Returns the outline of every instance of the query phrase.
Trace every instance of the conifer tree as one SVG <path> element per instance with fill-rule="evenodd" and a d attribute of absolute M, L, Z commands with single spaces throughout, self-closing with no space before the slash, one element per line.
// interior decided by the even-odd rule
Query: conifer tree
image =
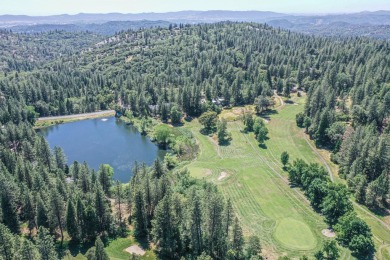
<path fill-rule="evenodd" d="M 64 227 L 64 216 L 65 214 L 64 201 L 62 197 L 57 190 L 58 189 L 55 189 L 51 191 L 50 204 L 50 221 L 53 228 L 59 228 L 61 236 L 61 245 L 62 245 L 64 237 L 63 231 Z"/>
<path fill-rule="evenodd" d="M 2 259 L 7 260 L 12 260 L 14 256 L 16 247 L 14 237 L 10 231 L 6 226 L 1 223 L 0 224 L 0 255 Z"/>
<path fill-rule="evenodd" d="M 224 244 L 221 240 L 227 239 L 223 235 L 222 217 L 223 207 L 222 197 L 214 192 L 210 192 L 208 200 L 206 204 L 205 215 L 206 216 L 205 223 L 206 230 L 205 239 L 206 237 L 205 244 L 207 245 L 209 254 L 213 257 L 219 257 L 223 253 L 224 249 Z"/>
<path fill-rule="evenodd" d="M 61 170 L 65 171 L 66 165 L 66 158 L 64 154 L 62 149 L 59 147 L 55 146 L 54 149 L 54 160 L 57 168 L 61 169 Z"/>
<path fill-rule="evenodd" d="M 289 160 L 289 156 L 288 152 L 284 151 L 283 153 L 282 151 L 281 157 L 281 161 L 283 165 L 283 167 L 287 167 L 285 166 L 287 165 Z"/>
<path fill-rule="evenodd" d="M 135 236 L 141 238 L 146 236 L 147 234 L 146 218 L 145 205 L 144 207 L 142 192 L 138 190 L 135 194 L 134 205 L 134 211 L 133 209 L 134 214 L 133 216 L 134 232 Z"/>
<path fill-rule="evenodd" d="M 245 247 L 245 255 L 246 259 L 251 259 L 255 257 L 258 257 L 258 259 L 261 259 L 261 247 L 260 240 L 258 236 L 250 236 L 247 243 Z"/>
<path fill-rule="evenodd" d="M 42 259 L 42 258 L 38 250 L 34 244 L 30 241 L 26 239 L 22 239 L 21 245 L 19 250 L 18 251 L 18 259 L 29 260 L 38 260 Z"/>
<path fill-rule="evenodd" d="M 165 171 L 164 170 L 163 165 L 159 159 L 157 158 L 154 162 L 154 167 L 153 176 L 157 178 L 159 178 L 163 175 Z"/>
<path fill-rule="evenodd" d="M 77 216 L 76 210 L 74 205 L 71 200 L 68 200 L 66 211 L 66 225 L 68 233 L 73 240 L 78 241 L 80 238 L 80 226 L 78 225 Z"/>
<path fill-rule="evenodd" d="M 229 237 L 229 228 L 232 224 L 233 223 L 234 215 L 232 204 L 230 198 L 229 198 L 225 206 L 223 214 L 224 218 L 223 220 L 224 228 L 224 232 L 226 237 Z"/>
<path fill-rule="evenodd" d="M 111 223 L 111 216 L 110 203 L 103 192 L 102 188 L 100 186 L 96 189 L 95 196 L 95 203 L 96 215 L 98 223 L 98 231 L 99 233 L 105 231 L 103 230 L 107 230 Z"/>
<path fill-rule="evenodd" d="M 105 194 L 108 196 L 110 195 L 110 189 L 112 185 L 113 168 L 110 166 L 106 164 L 104 164 L 100 166 L 98 174 L 100 184 Z"/>
<path fill-rule="evenodd" d="M 108 260 L 110 259 L 104 248 L 104 245 L 101 239 L 98 237 L 95 242 L 95 259 L 98 260 Z"/>
<path fill-rule="evenodd" d="M 53 237 L 50 234 L 48 230 L 41 226 L 40 228 L 39 226 L 38 234 L 36 238 L 36 244 L 42 260 L 58 260 L 58 254 L 57 254 L 55 246 Z"/>
<path fill-rule="evenodd" d="M 239 223 L 237 216 L 234 221 L 234 223 L 232 233 L 232 239 L 231 248 L 234 250 L 236 258 L 238 259 L 242 258 L 242 254 L 244 243 L 244 241 L 242 229 Z"/>
<path fill-rule="evenodd" d="M 155 217 L 152 222 L 153 230 L 152 228 L 153 240 L 157 246 L 157 251 L 159 258 L 167 259 L 171 259 L 175 258 L 177 248 L 179 243 L 178 238 L 178 233 L 175 217 L 171 207 L 171 200 L 170 195 L 166 195 L 159 203 L 156 208 Z"/>
<path fill-rule="evenodd" d="M 124 198 L 124 194 L 122 186 L 119 182 L 119 181 L 116 182 L 115 191 L 115 207 L 116 205 L 115 212 L 116 216 L 118 225 L 120 230 L 120 233 L 124 234 L 126 230 L 126 226 L 123 217 L 124 211 L 125 209 L 124 208 L 125 206 L 123 202 Z"/>
<path fill-rule="evenodd" d="M 27 225 L 30 232 L 30 235 L 32 230 L 32 229 L 36 227 L 36 207 L 34 207 L 32 198 L 31 194 L 27 191 L 26 190 L 23 196 L 23 216 L 24 220 L 27 220 Z"/>
<path fill-rule="evenodd" d="M 37 217 L 36 222 L 38 227 L 43 227 L 48 228 L 49 226 L 48 216 L 48 212 L 45 204 L 42 199 L 40 195 L 38 195 L 37 202 L 37 207 L 36 211 L 37 213 Z"/>
<path fill-rule="evenodd" d="M 200 255 L 203 251 L 204 250 L 203 243 L 203 237 L 202 224 L 203 220 L 200 201 L 199 197 L 196 195 L 196 191 L 194 189 L 190 198 L 189 210 L 188 208 L 189 214 L 188 228 L 190 231 L 190 246 L 192 251 L 194 255 Z"/>
<path fill-rule="evenodd" d="M 98 230 L 98 226 L 99 224 L 95 208 L 90 205 L 88 205 L 85 210 L 85 212 L 83 215 L 82 235 L 82 237 L 88 240 L 94 239 Z"/>
<path fill-rule="evenodd" d="M 217 126 L 217 133 L 218 143 L 221 144 L 225 143 L 225 142 L 227 138 L 228 133 L 227 132 L 227 123 L 226 119 L 222 118 L 222 119 L 218 121 Z"/>
<path fill-rule="evenodd" d="M 17 210 L 17 206 L 14 199 L 13 194 L 13 192 L 9 190 L 11 189 L 7 189 L 1 193 L 1 201 L 0 201 L 3 223 L 14 233 L 18 234 L 20 231 L 19 217 Z"/>
<path fill-rule="evenodd" d="M 80 197 L 81 196 L 77 196 L 76 203 L 76 215 L 77 225 L 79 230 L 79 234 L 80 238 L 84 238 L 85 226 L 85 207 Z"/>

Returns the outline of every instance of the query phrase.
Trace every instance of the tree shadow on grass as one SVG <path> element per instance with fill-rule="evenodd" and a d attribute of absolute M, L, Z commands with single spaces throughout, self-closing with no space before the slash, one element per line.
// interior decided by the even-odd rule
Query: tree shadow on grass
<path fill-rule="evenodd" d="M 217 143 L 220 145 L 218 146 L 225 146 L 223 147 L 228 146 L 231 144 L 230 140 L 225 140 L 222 142 Z"/>
<path fill-rule="evenodd" d="M 389 211 L 388 209 L 376 206 L 377 207 L 371 207 L 369 208 L 374 214 L 382 217 L 386 217 L 390 215 Z"/>
<path fill-rule="evenodd" d="M 275 109 L 271 109 L 264 111 L 258 114 L 257 115 L 263 119 L 267 121 L 270 121 L 271 119 L 271 115 L 274 115 L 280 113 Z"/>
<path fill-rule="evenodd" d="M 180 127 L 184 125 L 183 122 L 178 122 L 180 123 L 172 123 L 171 125 L 174 127 Z"/>
<path fill-rule="evenodd" d="M 263 149 L 267 149 L 267 146 L 264 142 L 263 144 L 259 144 L 259 147 Z"/>
<path fill-rule="evenodd" d="M 194 118 L 190 116 L 186 116 L 185 118 L 184 116 L 184 120 L 187 122 L 191 122 L 193 119 Z"/>
<path fill-rule="evenodd" d="M 68 244 L 68 249 L 70 253 L 73 257 L 75 257 L 79 254 L 85 255 L 90 248 L 94 246 L 94 242 L 93 241 L 81 243 L 81 242 L 71 240 Z M 62 256 L 61 259 L 65 256 L 65 250 L 63 250 L 67 248 L 63 248 L 59 250 L 59 255 Z"/>
<path fill-rule="evenodd" d="M 214 129 L 212 129 L 202 128 L 200 131 L 201 134 L 204 135 L 208 136 L 214 133 L 215 132 Z"/>
<path fill-rule="evenodd" d="M 259 115 L 262 116 L 267 116 L 274 115 L 279 113 L 278 110 L 274 109 L 269 109 L 267 110 L 266 110 Z"/>
<path fill-rule="evenodd" d="M 150 250 L 151 248 L 150 249 L 150 244 L 148 240 L 145 238 L 137 238 L 136 240 L 139 244 L 142 249 L 146 250 Z"/>
<path fill-rule="evenodd" d="M 267 121 L 271 121 L 271 117 L 268 115 L 262 115 L 259 117 Z"/>

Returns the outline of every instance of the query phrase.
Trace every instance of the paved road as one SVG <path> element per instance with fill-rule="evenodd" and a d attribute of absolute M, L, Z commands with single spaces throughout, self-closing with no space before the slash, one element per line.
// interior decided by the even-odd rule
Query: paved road
<path fill-rule="evenodd" d="M 42 117 L 38 118 L 38 121 L 51 120 L 58 120 L 67 119 L 84 118 L 100 116 L 108 114 L 115 114 L 115 110 L 105 110 L 103 111 L 95 112 L 91 113 L 77 114 L 60 116 L 46 117 Z"/>

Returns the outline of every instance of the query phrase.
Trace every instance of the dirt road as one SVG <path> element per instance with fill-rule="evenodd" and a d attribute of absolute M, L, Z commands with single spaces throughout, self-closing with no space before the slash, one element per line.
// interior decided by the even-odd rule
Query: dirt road
<path fill-rule="evenodd" d="M 108 115 L 115 115 L 115 110 L 103 110 L 105 111 L 100 111 L 91 113 L 77 114 L 60 116 L 46 117 L 41 117 L 37 119 L 37 121 L 56 120 L 75 119 L 80 119 L 92 117 L 96 117 Z"/>

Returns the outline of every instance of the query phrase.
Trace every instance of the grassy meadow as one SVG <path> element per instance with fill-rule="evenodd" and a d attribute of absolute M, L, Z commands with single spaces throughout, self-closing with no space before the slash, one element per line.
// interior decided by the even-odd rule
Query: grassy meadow
<path fill-rule="evenodd" d="M 246 133 L 242 131 L 244 127 L 239 118 L 243 109 L 251 110 L 251 107 L 241 108 L 235 108 L 223 111 L 220 116 L 229 120 L 228 129 L 232 136 L 232 140 L 228 146 L 219 146 L 214 138 L 200 134 L 201 125 L 195 120 L 184 125 L 191 130 L 199 142 L 200 152 L 198 158 L 187 166 L 193 176 L 200 178 L 204 178 L 217 184 L 226 198 L 230 198 L 244 228 L 245 234 L 255 234 L 261 237 L 264 255 L 270 259 L 274 259 L 282 255 L 287 255 L 293 257 L 304 255 L 310 256 L 321 247 L 326 237 L 320 232 L 327 227 L 320 215 L 313 210 L 301 191 L 289 186 L 286 173 L 282 168 L 279 157 L 284 150 L 290 154 L 290 162 L 298 158 L 303 159 L 309 163 L 316 162 L 323 165 L 327 164 L 336 182 L 343 182 L 337 175 L 337 166 L 330 162 L 329 151 L 315 149 L 314 145 L 296 125 L 295 120 L 295 115 L 303 110 L 305 98 L 294 95 L 291 102 L 285 103 L 280 101 L 276 103 L 276 109 L 269 115 L 265 117 L 269 131 L 269 138 L 265 143 L 265 147 L 259 147 L 253 133 Z M 358 208 L 357 212 L 361 218 L 365 219 L 371 227 L 376 239 L 377 257 L 381 259 L 389 255 L 388 248 L 390 241 L 390 232 L 373 217 Z M 349 250 L 342 248 L 341 253 L 341 259 L 353 259 Z"/>
<path fill-rule="evenodd" d="M 230 198 L 247 234 L 255 234 L 260 236 L 262 240 L 265 254 L 271 258 L 285 254 L 291 256 L 310 255 L 320 248 L 324 237 L 320 232 L 327 227 L 320 216 L 314 212 L 302 194 L 288 185 L 287 176 L 283 170 L 280 161 L 280 154 L 284 151 L 288 151 L 291 159 L 303 158 L 309 162 L 319 162 L 318 158 L 312 151 L 302 136 L 302 130 L 295 127 L 295 114 L 302 110 L 304 98 L 298 98 L 295 104 L 287 104 L 276 109 L 267 119 L 270 139 L 266 141 L 266 148 L 260 148 L 252 133 L 247 134 L 242 131 L 243 125 L 239 118 L 240 113 L 237 108 L 228 111 L 224 111 L 221 115 L 229 120 L 228 129 L 232 136 L 232 142 L 226 146 L 218 146 L 216 139 L 200 134 L 201 125 L 195 120 L 184 125 L 191 130 L 199 142 L 200 152 L 198 159 L 187 166 L 193 176 L 207 179 L 218 184 L 225 196 Z"/>

